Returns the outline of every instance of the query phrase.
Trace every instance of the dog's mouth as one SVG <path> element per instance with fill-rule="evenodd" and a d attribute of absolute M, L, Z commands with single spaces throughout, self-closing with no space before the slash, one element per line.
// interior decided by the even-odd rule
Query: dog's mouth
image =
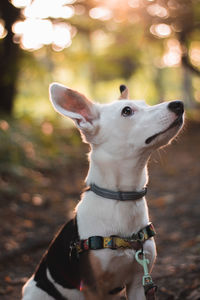
<path fill-rule="evenodd" d="M 156 138 L 160 135 L 165 133 L 169 130 L 173 128 L 178 126 L 180 127 L 183 123 L 183 115 L 179 115 L 181 116 L 178 116 L 176 120 L 165 130 L 153 135 L 153 136 L 150 137 L 146 139 L 145 143 L 148 144 L 149 144 Z"/>

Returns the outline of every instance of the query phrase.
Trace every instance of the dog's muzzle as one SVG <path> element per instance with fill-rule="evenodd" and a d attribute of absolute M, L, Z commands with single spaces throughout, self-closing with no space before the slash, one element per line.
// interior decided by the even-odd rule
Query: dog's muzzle
<path fill-rule="evenodd" d="M 145 140 L 146 145 L 147 144 L 150 144 L 155 138 L 162 134 L 163 134 L 169 130 L 175 127 L 181 127 L 182 123 L 183 125 L 183 120 L 184 106 L 182 101 L 173 101 L 168 104 L 168 109 L 177 115 L 177 117 L 173 123 L 166 129 L 165 130 L 155 134 Z"/>
<path fill-rule="evenodd" d="M 168 104 L 168 109 L 173 112 L 178 116 L 182 115 L 184 112 L 184 106 L 182 101 L 173 101 Z"/>

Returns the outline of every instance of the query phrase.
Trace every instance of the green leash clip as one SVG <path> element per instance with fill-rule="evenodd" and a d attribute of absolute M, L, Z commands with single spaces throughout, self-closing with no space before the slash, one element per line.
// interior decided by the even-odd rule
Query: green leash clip
<path fill-rule="evenodd" d="M 144 285 L 145 290 L 150 286 L 154 285 L 153 282 L 152 278 L 149 273 L 148 271 L 148 267 L 149 261 L 146 257 L 145 259 L 145 254 L 142 250 L 138 250 L 135 255 L 136 260 L 139 264 L 143 266 L 144 271 L 144 275 L 142 279 L 143 287 Z M 141 259 L 139 256 L 140 254 L 142 257 Z"/>

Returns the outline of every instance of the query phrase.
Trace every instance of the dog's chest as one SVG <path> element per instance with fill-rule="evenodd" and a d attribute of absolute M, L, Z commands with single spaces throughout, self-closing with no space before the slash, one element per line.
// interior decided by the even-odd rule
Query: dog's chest
<path fill-rule="evenodd" d="M 134 233 L 136 233 L 147 225 L 149 221 L 148 211 L 145 199 L 140 200 L 135 202 L 129 201 L 124 202 L 107 199 L 104 199 L 89 192 L 84 197 L 82 201 L 78 204 L 77 209 L 77 214 L 78 228 L 80 239 L 86 239 L 92 236 L 107 236 L 116 235 L 122 237 L 130 237 Z"/>
<path fill-rule="evenodd" d="M 85 265 L 81 265 L 81 270 L 85 269 L 85 274 L 82 274 L 83 281 L 86 288 L 90 289 L 94 288 L 97 293 L 109 294 L 111 291 L 128 284 L 133 281 L 135 276 L 140 280 L 143 274 L 143 270 L 137 262 L 135 258 L 135 250 L 127 249 L 120 249 L 116 250 L 106 249 L 102 249 L 104 250 L 89 251 L 83 254 L 88 258 L 82 257 Z M 144 243 L 144 250 L 150 262 L 149 270 L 151 270 L 156 254 L 155 244 L 153 238 Z"/>
<path fill-rule="evenodd" d="M 103 199 L 97 196 L 92 195 L 88 193 L 79 204 L 77 208 L 77 214 L 78 228 L 80 239 L 86 239 L 92 236 L 107 236 L 116 235 L 122 237 L 129 237 L 134 233 L 136 233 L 147 225 L 149 221 L 148 212 L 146 205 L 146 201 L 143 199 L 137 202 L 130 202 L 132 201 L 123 202 L 107 199 Z M 95 285 L 101 282 L 105 289 L 109 288 L 110 289 L 118 287 L 131 281 L 133 274 L 138 272 L 138 267 L 135 258 L 135 250 L 127 249 L 119 249 L 115 250 L 105 249 L 101 249 L 103 250 L 89 251 L 87 262 L 89 262 L 89 266 L 85 266 L 87 270 L 90 269 L 90 273 L 95 283 Z"/>
<path fill-rule="evenodd" d="M 134 270 L 136 264 L 134 258 L 135 250 L 115 250 L 105 249 L 103 250 L 90 251 L 85 255 L 87 255 L 87 259 L 84 257 L 81 258 L 86 262 L 85 269 L 85 274 L 82 274 L 83 281 L 85 286 L 89 288 L 93 288 L 94 287 L 96 291 L 104 291 L 104 294 L 109 294 L 109 292 L 119 287 L 121 287 L 131 281 Z M 81 271 L 83 269 L 81 265 Z"/>

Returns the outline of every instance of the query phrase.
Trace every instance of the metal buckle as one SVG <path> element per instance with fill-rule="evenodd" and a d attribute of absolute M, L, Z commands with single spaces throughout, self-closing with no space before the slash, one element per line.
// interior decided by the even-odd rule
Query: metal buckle
<path fill-rule="evenodd" d="M 111 245 L 111 249 L 113 249 L 113 250 L 118 248 L 116 245 L 116 238 L 119 238 L 115 235 L 112 235 L 111 238 L 112 238 L 111 242 L 112 240 Z"/>
<path fill-rule="evenodd" d="M 137 236 L 138 234 L 138 241 L 143 242 L 145 239 L 145 234 L 142 232 L 138 232 Z"/>
<path fill-rule="evenodd" d="M 133 234 L 130 239 L 127 239 L 132 242 L 136 241 L 143 242 L 145 240 L 145 236 L 143 232 L 141 231 L 136 234 Z"/>
<path fill-rule="evenodd" d="M 102 249 L 103 247 L 103 238 L 100 236 L 92 236 L 94 237 L 89 237 L 88 241 L 89 245 L 89 249 L 93 250 Z"/>
<path fill-rule="evenodd" d="M 71 261 L 73 257 L 77 259 L 79 259 L 79 253 L 80 251 L 78 249 L 78 241 L 71 241 L 69 248 L 69 260 Z"/>
<path fill-rule="evenodd" d="M 138 240 L 138 234 L 132 234 L 131 237 L 127 238 L 125 239 L 130 242 L 134 242 Z"/>

